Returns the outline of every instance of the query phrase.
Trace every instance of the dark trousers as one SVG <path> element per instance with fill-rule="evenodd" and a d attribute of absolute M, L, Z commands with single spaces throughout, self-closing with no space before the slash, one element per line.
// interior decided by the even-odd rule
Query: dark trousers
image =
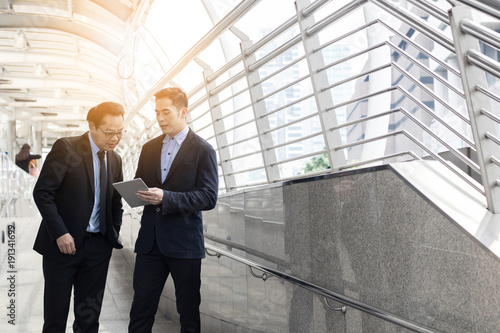
<path fill-rule="evenodd" d="M 63 262 L 54 261 L 44 256 L 43 261 L 43 271 L 45 280 L 44 299 L 44 320 L 43 333 L 55 333 L 65 332 L 69 309 L 72 289 L 74 286 L 74 315 L 73 332 L 78 333 L 97 333 L 99 328 L 99 318 L 103 299 L 106 280 L 112 248 L 106 238 L 100 234 L 85 237 L 82 245 L 73 256 L 68 255 L 67 261 Z"/>
<path fill-rule="evenodd" d="M 160 251 L 155 241 L 153 249 L 149 254 L 137 254 L 136 259 L 133 284 L 134 292 L 134 296 L 130 316 L 129 333 L 151 333 L 155 315 L 157 311 L 159 300 L 167 278 L 171 274 L 174 281 L 177 310 L 180 316 L 181 333 L 194 332 L 200 332 L 200 318 L 199 307 L 201 300 L 200 292 L 201 280 L 201 259 L 182 259 L 166 257 Z"/>

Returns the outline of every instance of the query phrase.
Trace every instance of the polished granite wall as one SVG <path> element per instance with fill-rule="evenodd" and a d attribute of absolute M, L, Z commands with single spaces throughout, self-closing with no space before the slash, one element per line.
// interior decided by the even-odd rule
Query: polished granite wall
<path fill-rule="evenodd" d="M 246 258 L 284 272 L 317 285 L 444 332 L 497 332 L 500 325 L 500 261 L 393 172 L 389 166 L 345 172 L 248 190 L 220 197 L 216 208 L 204 214 L 207 242 Z M 208 257 L 202 263 L 202 322 L 204 332 L 402 332 L 408 331 L 349 307 L 346 314 L 330 310 L 324 303 L 323 298 L 276 278 L 260 279 L 253 277 L 244 265 L 226 257 Z M 170 279 L 163 293 L 161 309 L 176 319 L 173 285 Z M 330 300 L 332 306 L 340 305 Z"/>

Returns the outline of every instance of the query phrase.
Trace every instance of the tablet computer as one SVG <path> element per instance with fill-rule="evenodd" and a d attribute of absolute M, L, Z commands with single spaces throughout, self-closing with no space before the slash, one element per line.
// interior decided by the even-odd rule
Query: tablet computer
<path fill-rule="evenodd" d="M 114 183 L 113 184 L 114 187 L 131 207 L 135 207 L 150 204 L 142 200 L 137 197 L 136 192 L 140 190 L 150 190 L 145 184 L 141 178 L 131 180 Z"/>

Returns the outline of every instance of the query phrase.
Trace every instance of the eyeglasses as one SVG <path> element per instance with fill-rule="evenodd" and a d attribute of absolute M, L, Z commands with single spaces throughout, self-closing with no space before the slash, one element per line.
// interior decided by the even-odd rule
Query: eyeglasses
<path fill-rule="evenodd" d="M 109 131 L 105 131 L 101 128 L 98 126 L 97 126 L 104 134 L 106 138 L 110 139 L 111 138 L 115 136 L 115 135 L 119 138 L 121 138 L 126 131 L 126 130 L 119 131 L 117 132 Z"/>

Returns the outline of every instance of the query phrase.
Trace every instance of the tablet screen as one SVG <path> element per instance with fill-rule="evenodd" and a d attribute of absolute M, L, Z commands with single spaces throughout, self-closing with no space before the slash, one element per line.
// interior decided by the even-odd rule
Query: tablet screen
<path fill-rule="evenodd" d="M 140 190 L 149 190 L 141 178 L 131 180 L 114 183 L 113 184 L 114 187 L 131 207 L 135 207 L 150 204 L 142 200 L 137 197 L 136 192 Z"/>

